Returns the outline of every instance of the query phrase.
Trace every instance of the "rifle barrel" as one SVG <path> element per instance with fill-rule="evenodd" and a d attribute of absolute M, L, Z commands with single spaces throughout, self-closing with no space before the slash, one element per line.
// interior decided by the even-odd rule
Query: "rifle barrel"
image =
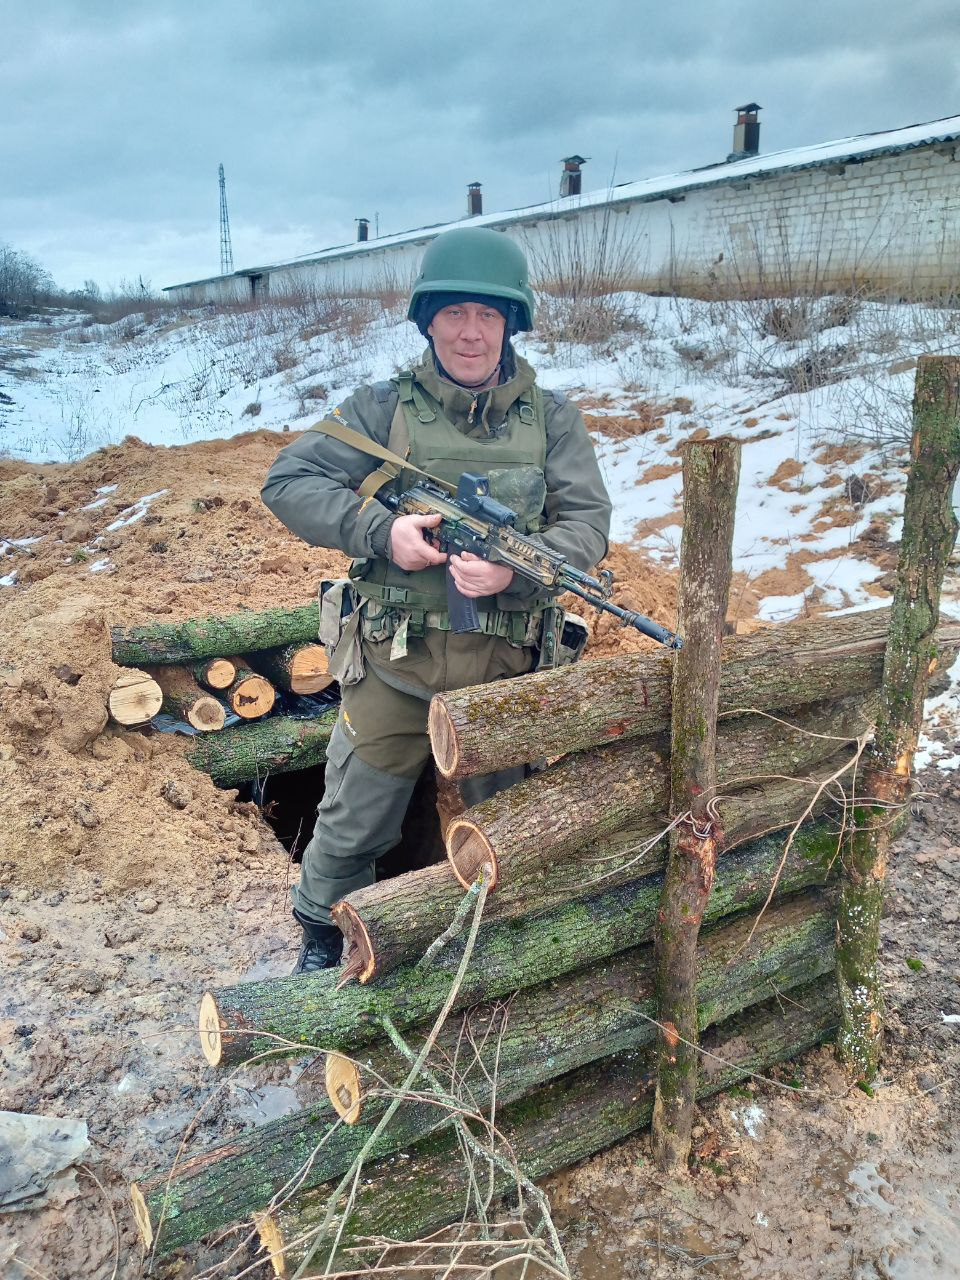
<path fill-rule="evenodd" d="M 573 583 L 564 583 L 566 588 L 599 610 L 606 611 L 619 618 L 624 626 L 630 626 L 667 647 L 673 649 L 682 648 L 682 640 L 680 636 L 648 617 L 632 610 L 626 610 L 592 594 Z"/>

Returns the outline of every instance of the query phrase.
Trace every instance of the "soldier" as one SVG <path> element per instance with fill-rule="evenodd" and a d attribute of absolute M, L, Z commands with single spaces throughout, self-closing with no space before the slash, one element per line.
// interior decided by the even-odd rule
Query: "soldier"
<path fill-rule="evenodd" d="M 377 472 L 378 459 L 334 438 L 340 422 L 431 474 L 455 484 L 464 471 L 488 475 L 491 494 L 521 513 L 518 526 L 587 571 L 606 555 L 611 506 L 582 417 L 563 395 L 538 388 L 533 368 L 511 348 L 513 334 L 532 327 L 534 302 L 524 254 L 506 235 L 487 229 L 465 228 L 440 234 L 426 250 L 407 311 L 430 345 L 417 363 L 389 381 L 359 387 L 324 424 L 334 436 L 309 431 L 279 453 L 262 490 L 263 501 L 288 528 L 310 544 L 339 549 L 354 558 L 345 600 L 337 588 L 325 594 L 320 613 L 327 642 L 338 642 L 330 665 L 342 683 L 341 712 L 328 746 L 324 792 L 312 838 L 304 851 L 300 883 L 292 891 L 294 914 L 304 933 L 295 973 L 310 973 L 339 963 L 343 938 L 329 917 L 332 903 L 375 880 L 375 861 L 396 844 L 415 783 L 430 755 L 426 718 L 433 693 L 516 676 L 538 665 L 540 630 L 558 614 L 549 596 L 505 567 L 467 554 L 448 557 L 428 539 L 440 516 L 397 516 L 373 496 L 390 472 Z M 482 631 L 458 635 L 450 630 L 445 576 L 449 571 L 460 593 L 477 601 Z M 464 800 L 472 805 L 523 775 L 517 770 L 463 782 Z"/>

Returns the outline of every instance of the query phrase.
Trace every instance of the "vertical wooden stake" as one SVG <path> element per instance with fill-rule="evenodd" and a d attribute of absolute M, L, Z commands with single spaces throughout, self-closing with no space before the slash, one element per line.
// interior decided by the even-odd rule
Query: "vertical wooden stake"
<path fill-rule="evenodd" d="M 716 789 L 716 722 L 720 677 L 720 648 L 732 570 L 732 544 L 741 447 L 729 438 L 687 443 L 683 448 L 684 520 L 680 561 L 679 629 L 684 643 L 674 662 L 672 700 L 671 818 L 684 817 L 670 833 L 669 859 L 655 936 L 659 1009 L 661 1023 L 659 1071 L 653 1119 L 654 1154 L 661 1171 L 674 1173 L 686 1171 L 697 1082 L 696 948 L 702 915 L 713 883 L 717 843 L 723 836 L 709 806 Z"/>
<path fill-rule="evenodd" d="M 945 567 L 956 537 L 957 525 L 952 506 L 952 490 L 960 465 L 960 357 L 926 356 L 919 359 L 915 388 L 910 472 L 905 497 L 903 530 L 874 741 L 863 758 L 856 789 L 862 801 L 854 807 L 854 830 L 844 850 L 838 921 L 837 968 L 842 1010 L 837 1054 L 854 1078 L 869 1083 L 878 1068 L 883 1020 L 883 1003 L 878 970 L 879 932 L 893 816 L 909 799 L 913 759 L 919 734 L 928 679 L 938 662 L 933 635 L 938 622 L 940 593 Z"/>

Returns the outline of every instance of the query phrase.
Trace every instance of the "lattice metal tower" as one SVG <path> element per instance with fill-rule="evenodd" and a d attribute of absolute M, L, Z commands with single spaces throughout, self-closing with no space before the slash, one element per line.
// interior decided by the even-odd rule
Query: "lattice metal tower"
<path fill-rule="evenodd" d="M 226 194 L 224 168 L 222 162 L 219 166 L 220 220 L 220 267 L 222 276 L 233 272 L 233 259 Z"/>

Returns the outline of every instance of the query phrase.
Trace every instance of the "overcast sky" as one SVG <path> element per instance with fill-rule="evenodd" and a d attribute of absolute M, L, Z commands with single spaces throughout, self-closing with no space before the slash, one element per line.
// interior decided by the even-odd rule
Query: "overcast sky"
<path fill-rule="evenodd" d="M 34 0 L 0 0 L 0 240 L 32 253 L 65 288 L 92 278 L 107 286 L 142 275 L 156 287 L 219 273 L 217 165 L 225 165 L 235 267 L 264 264 L 353 239 L 356 217 L 378 218 L 383 234 L 460 217 L 465 211 L 467 182 L 482 180 L 485 213 L 537 202 L 557 194 L 561 157 L 576 152 L 588 157 L 584 190 L 721 161 L 731 148 L 734 106 L 753 99 L 762 105 L 761 150 L 768 151 L 960 114 L 960 9 L 955 0 L 920 0 L 888 7 L 875 0 L 783 0 L 779 3 L 703 0 L 479 0 L 471 5 L 438 0 L 154 0 Z"/>

